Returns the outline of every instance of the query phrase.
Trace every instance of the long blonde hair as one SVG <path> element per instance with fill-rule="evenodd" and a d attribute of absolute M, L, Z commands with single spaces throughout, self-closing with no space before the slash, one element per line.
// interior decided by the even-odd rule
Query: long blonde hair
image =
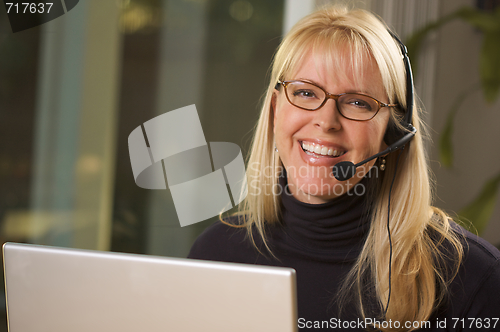
<path fill-rule="evenodd" d="M 371 227 L 362 251 L 340 289 L 340 299 L 345 300 L 353 291 L 361 314 L 364 318 L 373 313 L 368 308 L 367 290 L 372 289 L 379 305 L 379 315 L 385 307 L 391 290 L 390 303 L 383 319 L 402 322 L 408 321 L 413 322 L 427 320 L 440 301 L 446 296 L 447 287 L 458 270 L 463 250 L 460 240 L 450 227 L 449 218 L 444 212 L 432 206 L 431 180 L 423 143 L 423 126 L 417 110 L 413 114 L 413 123 L 417 130 L 415 137 L 401 154 L 396 173 L 397 152 L 387 156 L 386 176 L 375 178 L 377 190 L 372 198 Z M 372 14 L 363 10 L 349 10 L 339 7 L 329 7 L 313 13 L 296 24 L 283 40 L 274 58 L 270 81 L 260 115 L 247 164 L 248 195 L 239 208 L 242 223 L 255 245 L 253 230 L 257 233 L 267 248 L 265 225 L 280 222 L 280 196 L 274 192 L 282 165 L 274 150 L 273 116 L 271 106 L 272 95 L 277 81 L 285 79 L 294 73 L 308 53 L 321 54 L 328 69 L 340 69 L 347 64 L 360 75 L 367 53 L 378 66 L 389 102 L 406 106 L 406 74 L 399 47 L 383 23 Z M 389 223 L 392 241 L 392 259 L 390 264 L 390 249 L 387 229 L 389 193 L 394 173 L 394 183 L 391 195 Z M 402 115 L 395 107 L 392 111 L 388 126 L 397 126 Z M 455 264 L 451 270 L 446 268 L 445 260 L 452 256 Z M 348 59 L 341 56 L 346 48 L 352 56 Z M 400 329 L 378 328 L 383 331 L 408 329 L 402 325 Z M 389 287 L 389 265 L 391 265 L 391 286 Z M 445 253 L 442 249 L 444 242 L 449 250 Z"/>

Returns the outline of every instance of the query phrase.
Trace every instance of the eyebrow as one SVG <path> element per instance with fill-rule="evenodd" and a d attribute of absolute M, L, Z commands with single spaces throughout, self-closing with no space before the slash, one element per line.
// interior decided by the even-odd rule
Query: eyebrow
<path fill-rule="evenodd" d="M 326 88 L 321 84 L 311 79 L 302 78 L 298 78 L 293 80 L 297 80 L 306 82 L 311 83 L 320 87 L 326 91 L 328 92 Z M 373 94 L 367 91 L 361 90 L 348 90 L 342 93 L 352 93 L 363 94 L 371 97 Z M 373 97 L 371 98 L 376 98 L 374 97 Z"/>

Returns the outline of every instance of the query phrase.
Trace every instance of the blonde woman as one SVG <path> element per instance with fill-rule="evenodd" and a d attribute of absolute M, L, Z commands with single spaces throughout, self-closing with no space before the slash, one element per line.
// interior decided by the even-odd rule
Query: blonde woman
<path fill-rule="evenodd" d="M 362 331 L 371 328 L 386 331 L 406 331 L 424 329 L 429 331 L 500 330 L 500 252 L 488 243 L 457 226 L 444 212 L 432 206 L 432 194 L 422 136 L 423 129 L 417 109 L 408 114 L 413 94 L 409 85 L 401 46 L 382 22 L 369 12 L 332 7 L 313 13 L 298 23 L 283 40 L 274 59 L 271 78 L 256 130 L 247 167 L 248 194 L 237 215 L 225 219 L 208 228 L 197 240 L 191 250 L 189 258 L 292 267 L 297 271 L 299 330 L 331 330 L 337 328 Z M 370 160 L 354 169 L 349 179 L 337 179 L 333 173 L 349 169 L 334 167 L 340 162 L 357 162 Z M 383 152 L 402 136 L 408 138 L 404 148 L 388 153 Z M 369 158 L 381 153 L 378 158 Z"/>

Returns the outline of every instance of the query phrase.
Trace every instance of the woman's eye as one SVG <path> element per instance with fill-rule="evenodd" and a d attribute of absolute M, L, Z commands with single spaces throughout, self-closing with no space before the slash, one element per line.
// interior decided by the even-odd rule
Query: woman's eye
<path fill-rule="evenodd" d="M 352 107 L 361 108 L 367 110 L 371 110 L 372 108 L 369 103 L 363 100 L 357 99 L 352 99 L 354 100 L 349 100 L 346 104 Z"/>
<path fill-rule="evenodd" d="M 308 98 L 312 98 L 316 97 L 315 93 L 313 91 L 309 90 L 296 90 L 295 92 L 294 90 L 293 96 L 295 97 Z"/>

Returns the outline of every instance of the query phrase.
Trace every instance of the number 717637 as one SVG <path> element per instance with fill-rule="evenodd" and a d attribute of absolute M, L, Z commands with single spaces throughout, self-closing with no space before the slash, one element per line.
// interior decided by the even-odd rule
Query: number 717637
<path fill-rule="evenodd" d="M 22 4 L 16 3 L 6 3 L 7 7 L 8 6 L 7 10 L 7 14 L 11 13 L 11 9 L 13 14 L 14 13 L 18 14 L 20 13 L 25 14 L 29 13 L 34 14 L 38 13 L 41 14 L 46 13 L 50 13 L 50 11 L 53 5 L 53 3 L 20 3 Z"/>
<path fill-rule="evenodd" d="M 492 329 L 496 328 L 496 326 L 499 320 L 499 318 L 468 318 L 469 319 L 463 318 L 461 319 L 457 318 L 453 318 L 453 328 L 472 329 L 487 329 L 492 328 Z"/>

